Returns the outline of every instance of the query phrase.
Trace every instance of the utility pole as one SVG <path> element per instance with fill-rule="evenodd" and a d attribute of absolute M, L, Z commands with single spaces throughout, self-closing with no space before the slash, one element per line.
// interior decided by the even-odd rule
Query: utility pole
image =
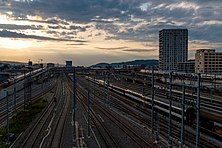
<path fill-rule="evenodd" d="M 214 82 L 214 78 L 212 78 L 212 84 L 211 82 L 212 88 L 210 87 L 209 86 L 210 90 L 211 102 L 212 104 L 213 100 L 213 90 Z M 214 89 L 215 91 L 215 88 Z"/>
<path fill-rule="evenodd" d="M 200 110 L 200 85 L 201 77 L 200 73 L 198 73 L 197 84 L 197 95 L 196 108 L 197 114 L 196 119 L 197 121 L 196 125 L 197 123 L 196 128 L 196 148 L 199 148 L 199 136 L 200 138 L 199 124 Z"/>
<path fill-rule="evenodd" d="M 108 72 L 107 85 L 107 105 L 109 108 L 109 104 L 110 94 L 109 88 L 110 82 L 110 71 Z"/>
<path fill-rule="evenodd" d="M 152 116 L 151 119 L 152 117 L 151 121 L 152 135 L 154 132 L 154 98 L 155 96 L 154 91 L 155 93 L 154 86 L 154 68 L 152 68 L 152 105 L 151 103 L 152 114 L 151 112 Z"/>
<path fill-rule="evenodd" d="M 143 84 L 142 88 L 142 92 L 143 98 L 142 98 L 144 102 L 143 101 L 143 106 L 142 106 L 144 109 L 145 105 L 145 84 Z M 144 81 L 146 81 L 145 79 Z"/>
<path fill-rule="evenodd" d="M 145 84 L 143 84 L 142 91 L 142 95 L 145 96 Z"/>
<path fill-rule="evenodd" d="M 5 89 L 4 94 L 6 98 L 7 106 L 7 144 L 11 143 L 10 142 L 9 135 L 9 104 L 8 91 L 6 90 Z"/>
<path fill-rule="evenodd" d="M 93 86 L 93 102 L 91 103 L 94 103 L 95 97 L 95 87 L 96 83 L 95 85 L 96 81 L 95 83 L 96 79 L 95 81 L 95 76 L 94 74 L 93 81 L 94 81 Z"/>
<path fill-rule="evenodd" d="M 32 99 L 31 101 L 32 95 L 32 71 L 30 70 L 28 83 L 29 91 L 29 103 L 27 104 L 31 105 L 31 103 Z"/>
<path fill-rule="evenodd" d="M 42 78 L 41 87 L 43 93 L 44 83 L 43 85 L 44 82 L 43 73 L 41 73 L 41 80 Z"/>
<path fill-rule="evenodd" d="M 156 109 L 155 116 L 156 125 L 155 138 L 156 142 L 160 141 L 159 140 L 159 118 L 157 110 Z"/>
<path fill-rule="evenodd" d="M 104 101 L 106 106 L 106 99 L 107 95 L 106 88 L 106 74 L 107 73 L 103 72 L 104 80 Z M 105 74 L 104 75 L 104 73 L 105 73 Z"/>
<path fill-rule="evenodd" d="M 14 106 L 14 110 L 16 110 L 16 100 L 17 94 L 16 85 L 17 81 L 15 77 L 14 76 L 14 81 L 13 94 Z"/>
<path fill-rule="evenodd" d="M 180 135 L 181 148 L 183 147 L 184 139 L 184 119 L 185 105 L 185 82 L 183 82 L 182 89 L 182 104 L 181 102 L 182 108 L 182 114 L 181 129 L 181 137 Z"/>
<path fill-rule="evenodd" d="M 90 89 L 88 89 L 88 98 L 87 105 L 88 109 L 87 114 L 88 118 L 88 122 L 87 126 L 88 125 L 87 127 L 88 131 L 87 129 L 88 133 L 87 131 L 88 135 L 88 138 L 90 138 Z"/>
<path fill-rule="evenodd" d="M 41 63 L 41 67 L 42 65 L 41 69 L 41 73 L 42 85 L 41 83 L 42 93 L 43 91 L 43 86 L 44 88 L 43 84 L 44 86 L 43 82 L 44 78 L 43 80 L 43 66 L 44 68 L 43 63 L 43 59 L 40 59 Z"/>
<path fill-rule="evenodd" d="M 24 102 L 24 111 L 26 108 L 26 83 L 27 79 L 26 81 L 26 75 L 24 71 L 24 78 L 23 82 L 24 80 L 23 85 L 24 89 L 23 92 L 24 90 L 23 96 L 24 94 L 23 104 Z"/>
<path fill-rule="evenodd" d="M 63 82 L 62 85 L 63 83 L 62 87 L 62 91 L 63 93 L 62 92 L 63 98 L 64 100 L 65 98 L 65 91 L 64 84 L 64 80 Z M 63 80 L 64 78 L 66 76 L 63 76 Z"/>
<path fill-rule="evenodd" d="M 169 99 L 168 97 L 169 101 L 169 125 L 168 129 L 169 127 L 169 132 L 168 139 L 169 147 L 172 147 L 172 124 L 171 126 L 172 122 L 171 120 L 172 108 L 172 72 L 170 72 L 170 76 L 169 91 Z"/>
<path fill-rule="evenodd" d="M 167 89 L 167 75 L 166 77 L 164 73 L 164 90 L 166 93 Z"/>
<path fill-rule="evenodd" d="M 76 71 L 74 66 L 73 71 L 73 118 L 74 132 L 76 131 L 75 127 L 76 113 Z"/>
<path fill-rule="evenodd" d="M 215 73 L 214 78 L 214 90 L 215 92 L 217 87 L 216 84 L 216 80 L 217 78 Z"/>

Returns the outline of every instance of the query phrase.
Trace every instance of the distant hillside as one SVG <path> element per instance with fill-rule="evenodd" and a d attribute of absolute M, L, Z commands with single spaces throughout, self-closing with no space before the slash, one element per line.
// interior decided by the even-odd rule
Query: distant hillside
<path fill-rule="evenodd" d="M 100 63 L 90 66 L 92 68 L 107 68 L 105 67 L 110 66 L 114 68 L 115 67 L 121 67 L 129 65 L 135 65 L 133 66 L 140 65 L 145 65 L 146 67 L 153 66 L 157 66 L 159 62 L 157 61 L 159 60 L 135 60 L 133 61 L 122 62 L 116 63 Z"/>
<path fill-rule="evenodd" d="M 22 65 L 27 63 L 13 61 L 0 61 L 0 63 L 4 64 L 15 65 Z"/>
<path fill-rule="evenodd" d="M 99 67 L 103 68 L 110 65 L 109 63 L 100 63 L 96 64 L 89 67 Z"/>

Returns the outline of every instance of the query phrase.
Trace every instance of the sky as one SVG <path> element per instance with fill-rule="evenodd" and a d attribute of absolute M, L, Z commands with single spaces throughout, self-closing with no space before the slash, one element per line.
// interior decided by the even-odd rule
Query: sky
<path fill-rule="evenodd" d="M 161 29 L 181 28 L 187 28 L 189 31 L 189 58 L 193 59 L 196 50 L 202 48 L 213 48 L 222 51 L 222 0 L 0 0 L 0 61 L 6 60 L 27 62 L 29 59 L 35 62 L 41 61 L 46 62 L 63 63 L 67 60 L 73 60 L 74 65 L 82 65 L 87 66 L 101 62 L 116 62 L 133 60 L 138 59 L 158 59 L 159 48 L 158 39 L 158 34 Z"/>

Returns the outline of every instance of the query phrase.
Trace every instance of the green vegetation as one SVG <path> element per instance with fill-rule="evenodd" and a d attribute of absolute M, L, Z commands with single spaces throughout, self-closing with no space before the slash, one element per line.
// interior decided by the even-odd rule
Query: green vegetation
<path fill-rule="evenodd" d="M 10 120 L 10 126 L 9 124 L 10 129 L 10 133 L 14 133 L 16 136 L 16 137 L 29 126 L 30 123 L 35 119 L 36 115 L 37 115 L 45 108 L 52 97 L 52 93 L 49 93 L 47 94 L 39 99 L 39 100 L 27 108 L 27 110 L 24 110 L 17 113 L 17 115 L 13 116 Z M 0 148 L 5 148 L 9 147 L 6 145 L 6 126 L 2 127 L 0 127 Z"/>

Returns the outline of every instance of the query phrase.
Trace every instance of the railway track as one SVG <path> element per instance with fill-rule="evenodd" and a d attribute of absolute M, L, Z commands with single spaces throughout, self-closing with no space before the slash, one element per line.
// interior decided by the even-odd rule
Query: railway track
<path fill-rule="evenodd" d="M 151 144 L 149 139 L 145 140 L 144 137 L 143 137 L 133 130 L 132 131 L 132 126 L 128 123 L 130 122 L 126 122 L 120 118 L 119 119 L 115 113 L 115 115 L 109 110 L 106 109 L 108 108 L 101 107 L 97 108 L 107 117 L 112 121 L 123 131 L 138 145 L 136 146 L 143 147 L 152 147 L 152 142 Z"/>
<path fill-rule="evenodd" d="M 208 122 L 210 121 L 220 123 L 222 122 L 221 114 L 222 110 L 222 105 L 219 103 L 218 102 L 216 106 L 212 105 L 206 103 L 206 100 L 203 100 L 201 104 L 201 116 L 202 122 Z M 212 131 L 210 128 L 206 127 L 203 126 L 207 124 L 202 124 L 201 131 L 207 135 L 208 135 L 215 138 L 220 141 L 221 141 L 222 138 L 221 135 L 216 132 Z M 154 95 L 157 96 L 159 98 L 165 98 L 165 100 L 163 101 L 167 102 L 166 94 L 161 89 L 157 91 L 154 92 L 158 92 Z M 177 104 L 180 109 L 181 103 L 181 94 L 179 93 L 175 93 L 173 97 L 174 97 L 174 101 L 178 102 Z M 186 105 L 188 108 L 191 107 L 195 108 L 195 101 L 189 96 L 188 96 L 184 99 L 188 100 L 188 103 L 190 103 Z M 135 86 L 131 88 L 133 89 L 131 90 L 135 90 L 139 92 L 138 87 L 139 86 Z M 128 88 L 130 89 L 129 86 Z M 209 106 L 208 108 L 206 107 Z M 209 138 L 211 139 L 210 136 Z M 204 103 L 204 107 L 203 105 Z M 193 116 L 195 116 L 194 114 Z M 212 139 L 211 141 L 213 141 Z"/>
<path fill-rule="evenodd" d="M 172 127 L 173 133 L 175 140 L 177 137 L 177 140 L 180 135 L 180 128 L 181 128 L 178 124 L 176 127 Z M 201 142 L 202 144 L 207 146 L 211 146 L 213 145 L 212 142 L 208 141 L 207 142 L 205 137 L 204 139 L 201 135 Z M 167 121 L 166 124 L 163 124 L 161 125 L 162 122 L 160 122 L 160 126 L 164 127 L 166 127 L 161 130 L 166 132 L 165 133 L 169 132 L 166 130 L 168 130 L 167 123 L 168 125 Z M 193 139 L 195 139 L 195 134 L 194 132 L 190 132 L 191 129 L 185 131 L 186 135 L 190 135 L 189 134 L 193 135 Z M 190 139 L 192 138 L 187 138 L 187 144 L 193 146 L 194 144 L 194 140 Z M 121 98 L 121 100 L 124 100 L 124 98 L 120 96 L 116 96 L 116 98 Z M 166 134 L 162 133 L 163 136 L 167 138 L 169 136 Z M 112 99 L 112 100 L 115 99 L 116 102 L 117 100 L 118 99 L 113 98 Z M 130 104 L 131 107 L 134 104 Z M 143 111 L 141 112 L 144 112 L 146 114 L 148 113 Z M 136 116 L 138 115 L 135 115 L 135 118 L 137 118 Z M 142 119 L 142 123 L 143 121 L 145 119 Z M 138 109 L 141 111 L 141 108 Z M 168 119 L 164 119 L 165 121 Z M 114 104 L 116 105 L 119 103 Z M 132 109 L 131 112 L 133 111 Z M 128 112 L 130 112 L 129 110 Z M 164 118 L 163 116 L 162 118 Z M 151 113 L 151 110 L 150 111 Z"/>
<path fill-rule="evenodd" d="M 45 128 L 44 128 L 46 123 L 47 124 L 49 121 L 50 117 L 52 114 L 54 110 L 53 110 L 55 105 L 53 101 L 51 101 L 49 105 L 42 115 L 33 127 L 32 129 L 26 138 L 21 145 L 24 148 L 35 147 L 35 146 L 40 144 L 38 143 L 37 142 L 38 138 L 39 140 L 40 135 L 42 132 L 45 133 Z"/>
<path fill-rule="evenodd" d="M 48 105 L 42 112 L 38 118 L 37 118 L 33 121 L 32 125 L 27 128 L 24 132 L 19 139 L 17 139 L 11 147 L 16 148 L 20 148 L 20 147 L 24 148 L 28 148 L 32 147 L 33 148 L 38 146 L 39 144 L 39 139 L 43 138 L 42 137 L 42 134 L 45 133 L 46 128 L 47 128 L 46 124 L 48 123 L 50 119 L 55 106 L 54 98 L 56 98 L 58 94 L 57 95 L 58 89 L 57 82 L 56 84 L 56 88 L 54 88 L 54 94 L 50 101 Z"/>
<path fill-rule="evenodd" d="M 39 98 L 47 93 L 52 90 L 55 86 L 55 85 L 52 86 L 42 92 L 38 94 L 33 97 L 32 97 L 31 101 L 32 99 L 32 103 L 36 103 L 34 102 L 38 101 Z M 16 107 L 17 108 L 13 109 L 10 114 L 14 114 L 18 112 L 16 111 L 24 107 L 24 105 L 23 101 L 19 101 L 21 102 L 17 102 Z M 0 115 L 0 124 L 3 124 L 7 117 L 7 112 L 5 111 L 3 112 L 1 112 Z"/>
<path fill-rule="evenodd" d="M 57 83 L 57 87 L 54 91 L 54 93 L 53 98 L 48 106 L 36 122 L 31 130 L 29 130 L 27 135 L 25 139 L 18 145 L 24 148 L 28 148 L 32 147 L 33 148 L 54 147 L 63 147 L 62 143 L 64 132 L 65 121 L 67 116 L 71 100 L 69 95 L 65 88 L 66 78 L 65 81 L 63 76 L 63 79 L 59 79 Z"/>
<path fill-rule="evenodd" d="M 201 113 L 200 111 L 201 118 L 201 122 L 208 122 L 205 124 L 203 123 L 202 126 L 207 124 L 210 120 L 213 127 L 214 122 L 215 123 L 218 125 L 217 123 L 222 123 L 222 116 L 221 118 L 222 110 L 222 102 L 218 100 L 213 99 L 209 99 L 201 97 L 200 106 Z M 143 95 L 146 96 L 151 97 L 151 91 L 148 89 L 151 89 L 150 86 L 145 86 L 141 84 L 136 84 L 132 85 L 132 83 L 128 82 L 124 82 L 127 84 L 118 83 L 120 82 L 116 83 L 112 82 L 116 85 L 121 87 L 125 89 L 129 89 L 135 91 L 139 93 L 143 90 L 141 89 L 145 87 Z M 189 94 L 185 96 L 185 100 L 186 108 L 195 110 L 196 102 L 195 97 L 196 99 L 196 95 L 195 92 L 186 92 L 188 91 L 185 92 Z M 167 104 L 169 103 L 169 98 L 168 100 L 166 90 L 157 88 L 155 90 L 155 99 Z M 181 108 L 181 101 L 182 95 L 180 91 L 173 91 L 172 94 L 173 98 L 172 100 L 173 106 L 178 106 L 176 107 Z M 217 138 L 215 139 L 220 139 L 221 136 L 216 133 L 217 132 L 214 133 L 210 132 L 210 128 L 208 127 L 202 128 L 202 130 L 204 130 L 206 134 L 213 135 Z M 191 113 L 190 117 L 191 116 L 195 116 L 195 113 Z"/>
<path fill-rule="evenodd" d="M 52 135 L 49 141 L 50 141 L 50 145 L 49 143 L 48 147 L 62 147 L 62 139 L 65 122 L 66 116 L 68 111 L 68 107 L 70 104 L 70 99 L 67 98 L 69 97 L 65 97 L 65 104 L 64 104 L 62 109 L 59 113 L 59 116 L 55 122 L 56 122 L 55 127 L 54 125 L 54 130 L 52 131 Z"/>
<path fill-rule="evenodd" d="M 204 109 L 208 109 L 208 110 L 213 112 L 218 113 L 219 110 L 222 114 L 222 101 L 217 100 L 213 99 L 209 99 L 213 97 L 213 96 L 209 98 L 203 97 L 201 97 L 201 107 Z M 124 81 L 124 84 L 120 83 L 116 83 L 114 84 L 121 86 L 119 87 L 127 88 L 131 90 L 134 90 L 139 93 L 144 89 L 144 95 L 147 96 L 151 96 L 151 84 L 148 85 L 136 84 Z M 187 105 L 196 105 L 194 104 L 195 102 L 196 96 L 194 95 L 193 96 L 191 92 L 186 92 L 186 95 Z M 173 101 L 178 102 L 182 101 L 181 100 L 182 92 L 180 91 L 173 91 L 172 93 Z M 166 94 L 166 90 L 161 89 L 157 88 L 155 90 L 156 96 L 158 96 L 165 99 L 167 102 Z M 215 106 L 218 110 L 218 111 L 215 112 L 214 110 Z M 205 96 L 209 96 L 211 94 L 206 94 L 204 93 Z M 168 87 L 168 85 L 164 85 L 167 87 Z M 178 88 L 176 89 L 180 89 L 182 88 Z M 193 90 L 188 90 L 191 91 Z M 194 93 L 195 95 L 195 92 L 193 92 Z M 202 94 L 203 96 L 203 93 Z"/>
<path fill-rule="evenodd" d="M 136 132 L 134 130 L 130 124 L 128 124 L 130 123 L 116 116 L 118 115 L 116 114 L 110 110 L 106 108 L 101 105 L 98 104 L 101 104 L 97 101 L 99 99 L 97 98 L 97 100 L 95 100 L 94 99 L 96 106 L 96 111 L 102 113 L 104 115 L 119 128 L 139 147 L 148 147 L 153 144 L 148 140 L 145 140 L 144 137 L 143 137 Z M 86 89 L 85 91 L 82 87 L 80 93 L 85 92 L 86 94 Z M 100 96 L 96 96 L 98 97 Z"/>
<path fill-rule="evenodd" d="M 69 111 L 68 110 L 71 102 L 71 98 L 70 95 L 67 90 L 69 89 L 64 89 L 68 87 L 67 85 L 66 87 L 67 80 L 64 75 L 62 82 L 62 90 L 60 100 L 57 105 L 58 105 L 55 111 L 55 115 L 53 120 L 51 121 L 53 122 L 50 133 L 46 136 L 45 141 L 42 141 L 42 146 L 40 147 L 59 147 L 57 148 L 63 147 L 62 144 L 63 144 L 62 142 L 64 130 L 65 122 L 67 115 Z"/>
<path fill-rule="evenodd" d="M 104 124 L 98 116 L 94 111 L 95 110 L 90 109 L 90 118 L 92 119 L 93 123 L 96 127 L 96 128 L 98 131 L 106 147 L 114 147 L 118 148 L 119 147 L 118 144 L 114 138 L 111 134 L 107 127 Z M 82 105 L 85 112 L 89 111 L 87 109 L 87 104 L 86 95 L 81 91 L 79 87 L 77 87 L 77 98 L 78 102 Z M 72 83 L 69 83 L 69 89 L 72 94 L 73 92 L 72 87 Z M 70 80 L 72 81 L 71 78 Z"/>
<path fill-rule="evenodd" d="M 93 122 L 98 130 L 107 148 L 108 147 L 119 147 L 118 144 L 114 138 L 111 134 L 110 132 L 98 117 L 95 112 L 91 109 L 90 111 L 91 115 L 90 113 L 91 118 L 93 121 Z M 86 99 L 85 98 L 86 96 L 82 93 L 81 92 L 78 88 L 77 90 L 77 97 L 79 100 L 79 101 L 83 102 L 83 101 L 85 102 L 81 104 L 84 106 L 85 111 L 87 111 Z"/>
<path fill-rule="evenodd" d="M 11 110 L 14 107 L 14 101 L 17 101 L 15 102 L 16 104 L 20 102 L 21 102 L 24 94 L 24 87 L 21 88 L 17 89 L 16 92 L 16 100 L 14 100 L 14 95 L 13 88 L 9 89 L 7 89 L 8 91 L 8 99 L 10 107 Z M 0 112 L 5 111 L 3 110 L 7 107 L 6 106 L 7 101 L 5 97 L 4 97 L 0 99 Z M 39 94 L 38 91 L 41 90 L 40 86 L 38 85 L 34 85 L 32 88 L 32 94 Z M 47 85 L 46 89 L 50 87 L 53 84 L 51 83 L 49 84 L 48 82 Z"/>
<path fill-rule="evenodd" d="M 138 108 L 136 107 L 134 102 L 129 100 L 130 99 L 125 98 L 114 93 L 111 93 L 111 97 L 110 100 L 112 100 L 113 106 L 111 107 L 114 107 L 118 109 L 126 114 L 130 115 L 131 116 L 136 119 L 137 119 L 136 122 L 139 122 L 146 126 L 151 126 L 151 117 L 150 119 L 151 113 L 141 109 L 140 106 Z M 99 89 L 95 89 L 100 92 L 103 93 L 103 91 Z M 134 140 L 136 141 L 140 141 L 139 143 L 141 144 L 141 140 Z M 138 145 L 141 147 L 144 147 L 144 145 Z M 150 145 L 150 143 L 146 143 L 146 145 Z M 144 112 L 142 114 L 141 116 L 141 111 Z M 136 110 L 139 109 L 139 112 Z M 81 82 L 83 82 L 82 79 Z M 100 96 L 102 95 L 100 94 L 99 94 Z M 136 135 L 139 136 L 139 134 Z M 108 113 L 107 116 L 109 115 Z M 121 119 L 117 120 L 118 121 Z M 132 138 L 135 139 L 137 138 Z M 92 87 L 91 85 L 90 87 Z M 144 128 L 143 126 L 142 128 Z M 142 139 L 141 137 L 140 139 Z M 145 117 L 146 116 L 148 117 Z"/>

